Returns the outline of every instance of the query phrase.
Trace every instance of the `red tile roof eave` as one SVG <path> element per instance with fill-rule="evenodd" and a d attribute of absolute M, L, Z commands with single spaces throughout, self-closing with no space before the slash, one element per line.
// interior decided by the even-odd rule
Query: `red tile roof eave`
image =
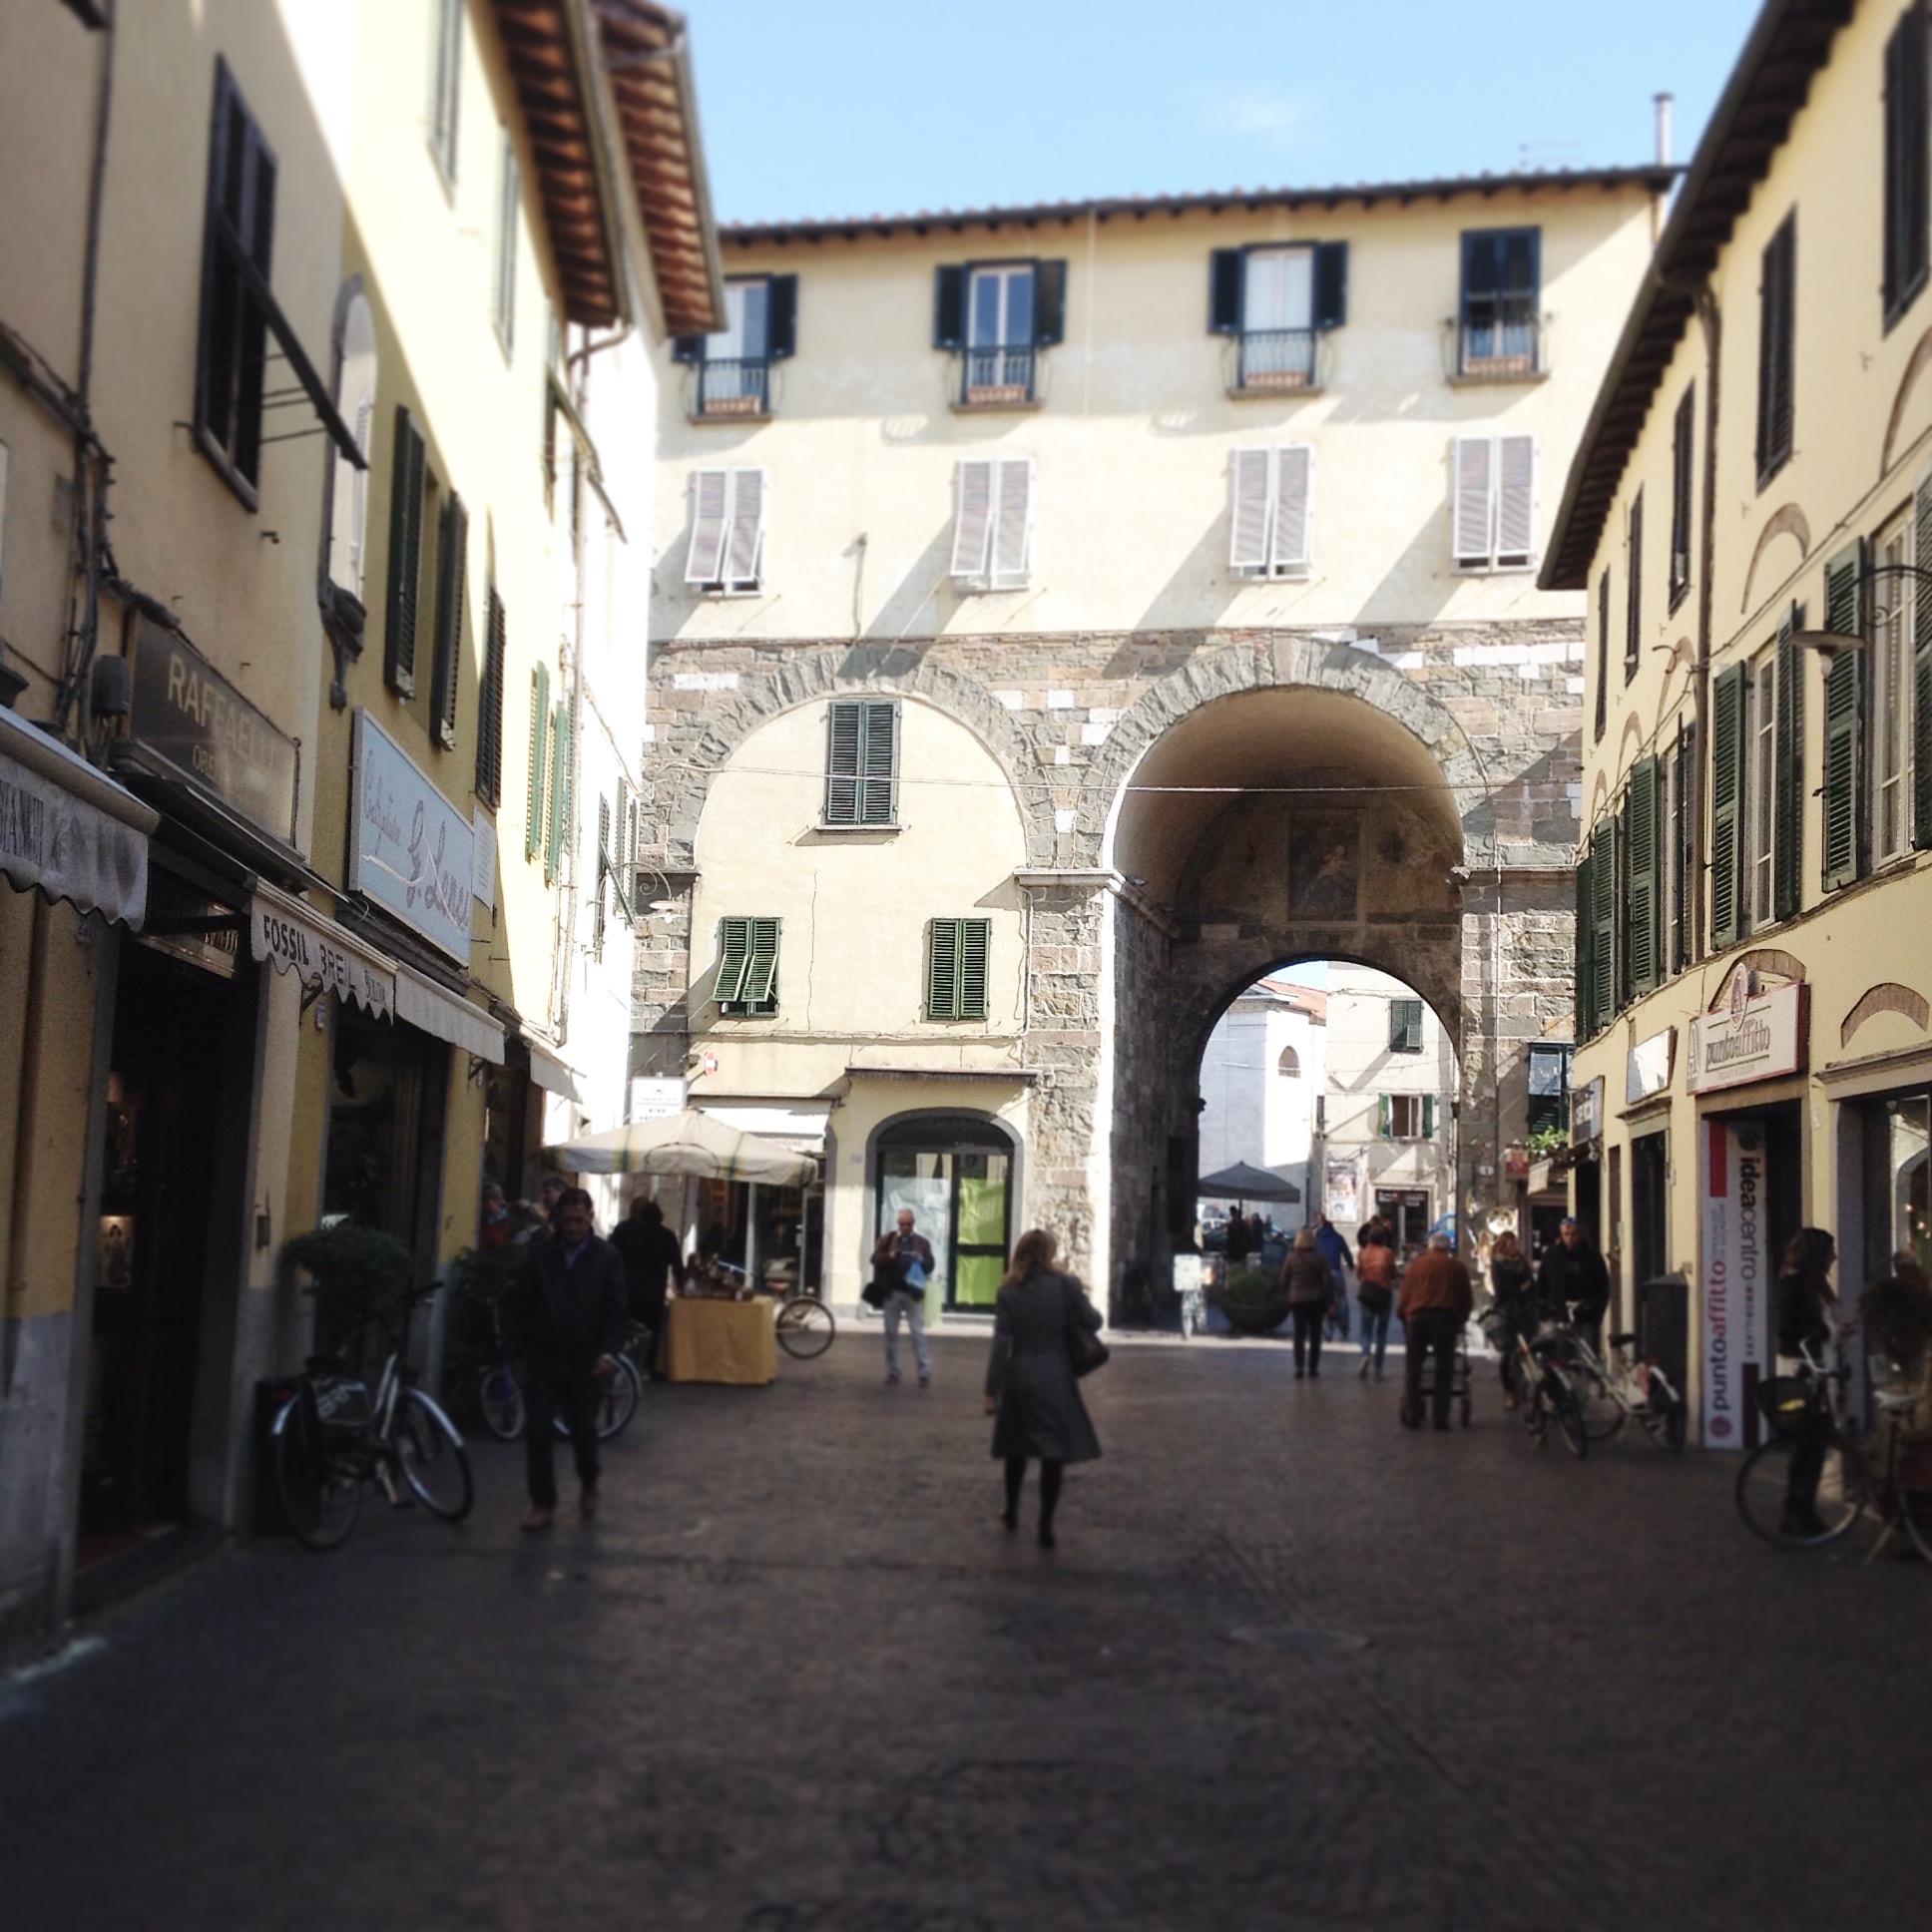
<path fill-rule="evenodd" d="M 1647 166 L 1446 178 L 1394 183 L 1096 200 L 770 223 L 739 223 L 721 226 L 721 241 L 738 246 L 835 237 L 845 239 L 981 227 L 1067 225 L 1080 220 L 1207 212 L 1320 205 L 1331 210 L 1350 203 L 1409 202 L 1597 187 L 1605 189 L 1640 186 L 1655 195 L 1666 192 L 1682 171 L 1653 164 Z"/>
<path fill-rule="evenodd" d="M 1810 81 L 1829 58 L 1831 43 L 1857 0 L 1767 0 L 1686 175 L 1685 184 L 1618 343 L 1570 472 L 1538 585 L 1545 590 L 1584 590 L 1631 454 L 1716 259 L 1808 95 Z M 1778 56 L 1787 37 L 1801 52 Z"/>

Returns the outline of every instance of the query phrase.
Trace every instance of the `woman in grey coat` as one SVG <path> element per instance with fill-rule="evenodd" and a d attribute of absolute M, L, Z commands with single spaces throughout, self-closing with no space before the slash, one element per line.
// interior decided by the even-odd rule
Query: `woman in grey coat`
<path fill-rule="evenodd" d="M 1041 1462 L 1039 1545 L 1054 1548 L 1053 1522 L 1066 1463 L 1097 1459 L 1102 1451 L 1074 1375 L 1068 1346 L 1075 1325 L 1097 1332 L 1102 1321 L 1079 1280 L 1052 1267 L 1058 1246 L 1052 1233 L 1035 1228 L 1021 1235 L 998 1293 L 994 1344 L 987 1373 L 985 1408 L 996 1417 L 991 1454 L 1004 1462 L 1006 1504 L 1002 1520 L 1009 1531 L 1017 1530 L 1019 1503 L 1028 1459 L 1037 1457 Z"/>

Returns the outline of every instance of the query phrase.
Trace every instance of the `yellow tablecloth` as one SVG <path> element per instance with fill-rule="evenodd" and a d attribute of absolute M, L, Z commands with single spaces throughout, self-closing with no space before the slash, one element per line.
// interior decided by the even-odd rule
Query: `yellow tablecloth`
<path fill-rule="evenodd" d="M 771 1301 L 761 1298 L 746 1302 L 679 1297 L 667 1302 L 667 1325 L 659 1353 L 659 1367 L 670 1381 L 759 1385 L 776 1380 L 776 1349 Z"/>

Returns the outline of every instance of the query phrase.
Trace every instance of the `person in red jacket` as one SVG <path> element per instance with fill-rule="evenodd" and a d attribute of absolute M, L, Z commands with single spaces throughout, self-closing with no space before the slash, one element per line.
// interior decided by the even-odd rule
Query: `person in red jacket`
<path fill-rule="evenodd" d="M 1434 1428 L 1449 1430 L 1458 1338 L 1473 1308 L 1473 1286 L 1466 1266 L 1456 1257 L 1447 1234 L 1431 1235 L 1426 1251 L 1408 1265 L 1397 1308 L 1406 1331 L 1405 1414 L 1418 1427 L 1421 1419 L 1421 1384 L 1424 1360 L 1434 1357 L 1432 1399 Z"/>

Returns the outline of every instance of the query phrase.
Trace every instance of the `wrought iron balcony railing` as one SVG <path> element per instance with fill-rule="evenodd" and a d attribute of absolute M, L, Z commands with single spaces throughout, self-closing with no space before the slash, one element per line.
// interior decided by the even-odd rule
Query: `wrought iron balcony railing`
<path fill-rule="evenodd" d="M 769 363 L 764 357 L 709 359 L 695 365 L 696 405 L 693 414 L 703 417 L 763 416 L 769 412 Z"/>
<path fill-rule="evenodd" d="M 1544 345 L 1542 326 L 1533 300 L 1515 297 L 1472 300 L 1458 330 L 1457 374 L 1466 378 L 1506 380 L 1533 377 L 1544 373 Z"/>
<path fill-rule="evenodd" d="M 1239 335 L 1236 387 L 1243 390 L 1274 390 L 1311 388 L 1317 386 L 1316 365 L 1318 332 L 1311 328 L 1245 330 Z"/>
<path fill-rule="evenodd" d="M 993 406 L 1032 402 L 1034 398 L 1037 349 L 1030 343 L 1018 345 L 972 345 L 962 351 L 962 385 L 959 400 L 965 405 Z"/>

